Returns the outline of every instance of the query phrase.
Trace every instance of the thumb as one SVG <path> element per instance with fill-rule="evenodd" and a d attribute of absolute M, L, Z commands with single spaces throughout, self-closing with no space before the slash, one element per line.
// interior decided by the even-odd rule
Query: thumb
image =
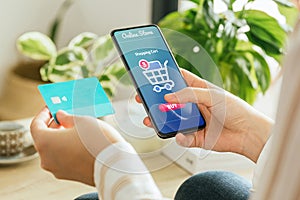
<path fill-rule="evenodd" d="M 187 87 L 177 92 L 168 94 L 165 95 L 165 100 L 170 103 L 186 103 L 190 102 L 192 103 L 203 104 L 206 106 L 212 106 L 210 90 L 206 88 L 201 88 Z"/>
<path fill-rule="evenodd" d="M 193 147 L 196 145 L 192 145 L 195 143 L 194 139 L 194 135 L 192 134 L 183 135 L 182 133 L 177 133 L 175 137 L 176 141 L 177 144 L 184 147 Z"/>
<path fill-rule="evenodd" d="M 58 121 L 60 124 L 61 125 L 66 128 L 72 128 L 74 125 L 74 120 L 75 116 L 71 115 L 66 112 L 62 110 L 60 110 L 56 113 L 56 117 Z"/>

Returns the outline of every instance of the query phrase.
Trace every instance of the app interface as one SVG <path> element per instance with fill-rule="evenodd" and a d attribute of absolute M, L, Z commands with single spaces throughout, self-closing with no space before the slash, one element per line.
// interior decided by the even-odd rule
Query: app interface
<path fill-rule="evenodd" d="M 114 37 L 117 42 L 140 91 L 143 99 L 158 130 L 162 134 L 166 134 L 189 129 L 195 130 L 205 125 L 204 120 L 200 113 L 196 104 L 189 103 L 183 104 L 175 104 L 167 103 L 164 99 L 165 94 L 175 92 L 186 87 L 186 84 L 182 77 L 178 68 L 168 48 L 157 27 L 153 26 L 149 26 L 147 27 L 143 27 L 117 31 L 114 33 Z"/>

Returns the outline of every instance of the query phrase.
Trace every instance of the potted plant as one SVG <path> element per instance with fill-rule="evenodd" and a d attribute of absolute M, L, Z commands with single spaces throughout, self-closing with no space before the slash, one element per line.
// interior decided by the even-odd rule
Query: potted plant
<path fill-rule="evenodd" d="M 59 9 L 51 26 L 48 35 L 38 32 L 28 32 L 19 37 L 17 41 L 17 46 L 21 53 L 32 59 L 20 62 L 17 66 L 12 69 L 6 78 L 6 85 L 0 100 L 0 120 L 8 120 L 31 117 L 35 115 L 40 110 L 44 103 L 37 89 L 37 85 L 49 82 L 67 81 L 73 79 L 94 76 L 98 77 L 107 94 L 111 97 L 114 95 L 114 88 L 115 81 L 119 79 L 125 74 L 125 70 L 118 58 L 113 46 L 111 39 L 107 36 L 99 37 L 95 34 L 87 32 L 82 33 L 72 39 L 70 43 L 62 49 L 58 50 L 55 44 L 56 37 L 65 13 L 70 7 L 74 1 L 72 0 L 65 0 Z"/>
<path fill-rule="evenodd" d="M 283 27 L 277 20 L 266 13 L 252 8 L 253 0 L 246 1 L 241 9 L 235 10 L 233 5 L 235 0 L 223 0 L 225 11 L 218 13 L 214 11 L 214 0 L 189 0 L 195 4 L 193 7 L 182 12 L 174 12 L 168 15 L 159 22 L 159 27 L 175 30 L 171 31 L 165 30 L 165 35 L 172 49 L 176 53 L 175 58 L 180 66 L 222 87 L 252 104 L 255 100 L 258 93 L 265 93 L 270 85 L 271 79 L 271 75 L 267 59 L 268 56 L 280 63 L 284 51 L 287 33 L 292 29 L 287 25 L 295 22 L 297 12 L 292 3 L 282 0 L 275 0 L 281 13 L 287 18 L 287 24 Z M 204 57 L 198 58 L 198 62 L 191 63 L 198 55 L 193 52 L 193 46 L 188 45 L 191 38 L 200 45 L 202 49 L 206 51 L 216 66 L 222 80 L 221 84 L 214 79 L 217 70 L 212 70 L 212 63 L 207 64 Z M 176 31 L 185 35 L 190 39 L 185 39 L 182 37 L 174 37 Z M 199 51 L 199 48 L 195 50 Z"/>
<path fill-rule="evenodd" d="M 113 45 L 112 41 L 109 36 L 105 36 L 99 37 L 93 33 L 87 32 L 82 33 L 72 39 L 68 45 L 59 50 L 51 39 L 45 34 L 38 32 L 27 32 L 20 36 L 17 41 L 17 47 L 20 52 L 32 59 L 39 61 L 39 62 L 32 64 L 32 62 L 27 66 L 23 64 L 16 68 L 10 76 L 10 87 L 6 88 L 4 95 L 6 101 L 2 101 L 6 106 L 1 110 L 2 118 L 7 119 L 14 119 L 28 117 L 32 116 L 37 113 L 44 103 L 37 90 L 37 85 L 52 82 L 58 82 L 94 76 L 98 78 L 108 96 L 113 97 L 115 93 L 115 85 L 120 78 L 125 84 L 129 80 L 122 78 L 126 71 L 118 57 Z M 25 72 L 31 68 L 39 72 L 40 75 L 36 74 L 35 77 L 22 77 L 20 70 Z M 21 86 L 20 90 L 16 89 Z"/>
<path fill-rule="evenodd" d="M 118 58 L 117 53 L 114 48 L 112 41 L 108 35 L 100 37 L 93 33 L 87 32 L 82 33 L 72 39 L 67 46 L 59 50 L 58 51 L 56 46 L 48 36 L 39 32 L 27 32 L 20 36 L 17 41 L 17 47 L 20 52 L 33 59 L 46 62 L 40 67 L 40 74 L 43 81 L 48 82 L 59 82 L 94 76 L 98 78 L 107 94 L 111 97 L 114 95 L 114 88 L 111 82 L 119 79 L 127 72 Z M 109 65 L 109 69 L 105 67 Z"/>

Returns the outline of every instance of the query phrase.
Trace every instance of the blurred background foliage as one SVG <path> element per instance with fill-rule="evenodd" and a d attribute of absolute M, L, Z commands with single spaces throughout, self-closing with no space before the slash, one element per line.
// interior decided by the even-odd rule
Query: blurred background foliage
<path fill-rule="evenodd" d="M 291 31 L 297 15 L 297 10 L 290 1 L 280 0 L 275 0 L 279 11 L 286 19 L 286 24 L 280 24 L 278 20 L 263 11 L 254 9 L 251 5 L 254 1 L 250 0 L 244 1 L 241 9 L 234 9 L 235 0 L 222 0 L 226 8 L 221 12 L 216 12 L 214 8 L 214 0 L 189 0 L 195 5 L 186 10 L 173 12 L 160 20 L 159 25 L 162 28 L 170 29 L 174 31 L 163 31 L 180 67 L 184 68 L 220 86 L 243 99 L 249 103 L 253 104 L 258 93 L 265 93 L 269 87 L 271 82 L 271 78 L 270 68 L 267 61 L 267 57 L 272 57 L 280 64 L 285 51 L 285 46 L 287 35 Z M 212 69 L 211 63 L 207 62 L 200 62 L 208 59 L 206 58 L 192 58 L 199 55 L 194 52 L 200 50 L 190 45 L 188 39 L 174 37 L 175 31 L 177 31 L 191 38 L 199 44 L 208 54 L 217 67 L 222 80 L 221 84 L 216 78 L 216 71 Z M 196 59 L 199 62 L 191 62 Z"/>

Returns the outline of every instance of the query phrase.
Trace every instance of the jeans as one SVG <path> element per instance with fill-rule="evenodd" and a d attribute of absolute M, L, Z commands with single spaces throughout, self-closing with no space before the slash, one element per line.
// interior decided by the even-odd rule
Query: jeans
<path fill-rule="evenodd" d="M 95 193 L 90 193 L 82 195 L 76 198 L 75 200 L 99 200 L 98 197 L 98 193 L 94 192 Z"/>
<path fill-rule="evenodd" d="M 249 198 L 251 185 L 248 181 L 241 177 L 235 174 L 230 172 L 220 171 L 208 171 L 193 176 L 186 180 L 179 188 L 175 196 L 175 200 L 246 200 Z M 83 195 L 74 200 L 98 200 L 97 193 L 92 193 Z"/>
<path fill-rule="evenodd" d="M 179 188 L 175 196 L 175 200 L 235 200 L 246 200 L 249 198 L 251 185 L 247 180 L 235 174 L 230 172 L 220 171 L 209 171 L 207 172 L 200 173 L 191 177 L 184 182 Z"/>

